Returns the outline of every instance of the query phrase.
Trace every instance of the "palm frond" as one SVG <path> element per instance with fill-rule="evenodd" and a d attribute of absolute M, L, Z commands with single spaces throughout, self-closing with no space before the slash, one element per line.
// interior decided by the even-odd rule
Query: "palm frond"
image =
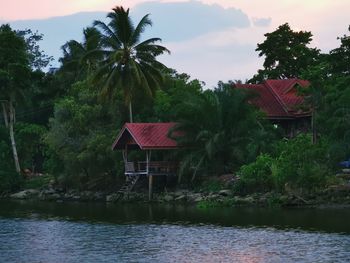
<path fill-rule="evenodd" d="M 131 43 L 129 44 L 134 45 L 140 41 L 141 34 L 144 32 L 147 26 L 152 26 L 152 22 L 149 18 L 149 13 L 142 18 L 136 27 L 132 35 Z"/>

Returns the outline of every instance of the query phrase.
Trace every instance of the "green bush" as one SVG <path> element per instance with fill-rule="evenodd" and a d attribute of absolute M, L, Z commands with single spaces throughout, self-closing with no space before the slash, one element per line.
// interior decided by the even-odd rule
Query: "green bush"
<path fill-rule="evenodd" d="M 313 144 L 310 136 L 304 134 L 289 140 L 284 140 L 278 143 L 276 148 L 277 154 L 272 167 L 272 173 L 275 183 L 279 190 L 284 189 L 286 183 L 294 187 L 307 189 L 311 189 L 319 187 L 325 184 L 327 180 L 327 178 L 331 173 L 330 166 L 331 168 L 328 152 L 329 146 L 324 142 L 320 142 L 316 144 Z"/>
<path fill-rule="evenodd" d="M 326 142 L 322 141 L 316 144 L 312 144 L 311 136 L 303 134 L 295 138 L 287 140 L 287 139 L 280 141 L 274 145 L 274 153 L 271 155 L 262 154 L 257 157 L 256 161 L 250 164 L 242 166 L 238 173 L 240 180 L 235 184 L 234 189 L 237 193 L 245 194 L 255 192 L 265 192 L 273 190 L 278 191 L 284 191 L 286 186 L 302 189 L 311 190 L 320 187 L 325 186 L 329 180 L 332 173 L 331 167 L 331 160 L 328 153 L 329 146 Z"/>
<path fill-rule="evenodd" d="M 238 173 L 239 177 L 239 181 L 234 185 L 234 191 L 245 194 L 255 192 L 264 192 L 269 191 L 273 189 L 274 185 L 271 168 L 273 163 L 273 158 L 266 154 L 263 154 L 257 157 L 256 161 L 250 164 L 242 166 Z"/>

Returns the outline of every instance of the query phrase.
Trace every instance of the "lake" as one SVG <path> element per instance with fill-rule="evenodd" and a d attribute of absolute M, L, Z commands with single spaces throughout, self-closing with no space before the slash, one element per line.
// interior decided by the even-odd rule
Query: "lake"
<path fill-rule="evenodd" d="M 77 262 L 219 262 L 350 262 L 350 208 L 314 209 L 308 208 L 289 209 L 269 208 L 202 208 L 166 205 L 130 204 L 55 203 L 9 201 L 1 200 L 0 205 L 0 262 L 46 262 L 50 263 Z"/>

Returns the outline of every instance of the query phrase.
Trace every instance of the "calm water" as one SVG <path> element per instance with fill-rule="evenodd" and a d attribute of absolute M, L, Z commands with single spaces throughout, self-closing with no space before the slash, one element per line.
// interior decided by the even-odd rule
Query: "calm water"
<path fill-rule="evenodd" d="M 0 262 L 161 262 L 320 262 L 350 262 L 350 209 L 210 209 L 199 209 L 191 207 L 158 206 L 138 205 L 73 204 L 53 203 L 38 203 L 0 201 Z"/>

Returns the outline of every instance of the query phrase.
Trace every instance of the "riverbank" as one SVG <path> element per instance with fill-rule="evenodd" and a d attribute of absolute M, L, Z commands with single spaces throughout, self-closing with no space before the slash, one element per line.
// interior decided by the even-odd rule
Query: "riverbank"
<path fill-rule="evenodd" d="M 229 189 L 224 189 L 210 192 L 204 191 L 179 190 L 171 192 L 155 193 L 151 202 L 156 203 L 164 203 L 179 204 L 194 205 L 198 207 L 225 207 L 248 206 L 268 207 L 275 206 L 287 207 L 304 206 L 343 206 L 350 207 L 350 186 L 345 185 L 343 186 L 333 187 L 320 191 L 302 195 L 289 193 L 290 194 L 283 194 L 275 192 L 261 193 L 256 193 L 244 196 L 235 194 Z M 34 189 L 28 189 L 15 193 L 1 196 L 2 199 L 31 200 L 59 202 L 93 202 L 122 203 L 149 202 L 147 192 L 132 192 L 127 195 L 121 196 L 117 193 L 97 191 L 83 191 L 71 190 L 65 191 L 60 188 L 48 188 L 40 190 Z"/>

